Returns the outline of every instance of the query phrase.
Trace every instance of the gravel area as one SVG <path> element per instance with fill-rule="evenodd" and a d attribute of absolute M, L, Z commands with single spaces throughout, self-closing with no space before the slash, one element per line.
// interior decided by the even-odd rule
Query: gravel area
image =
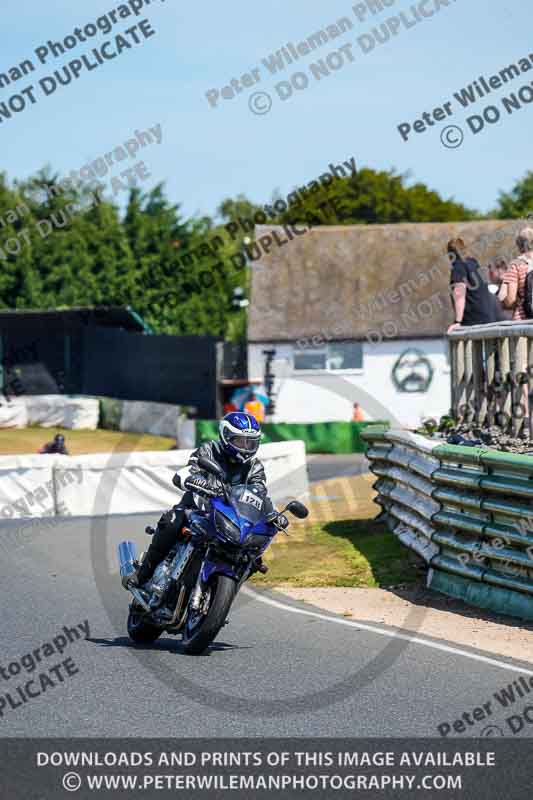
<path fill-rule="evenodd" d="M 499 615 L 466 605 L 461 601 L 429 591 L 422 586 L 408 586 L 392 590 L 355 588 L 299 588 L 277 587 L 277 590 L 292 598 L 362 622 L 377 623 L 465 646 L 501 656 L 516 659 L 533 664 L 533 623 Z"/>
<path fill-rule="evenodd" d="M 447 431 L 444 436 L 441 435 L 437 437 L 444 443 L 463 445 L 468 445 L 486 447 L 503 452 L 508 452 L 520 454 L 533 455 L 533 442 L 529 438 L 521 437 L 514 437 L 509 434 L 504 433 L 501 429 L 495 426 L 484 428 L 479 428 L 468 424 L 464 424 Z"/>

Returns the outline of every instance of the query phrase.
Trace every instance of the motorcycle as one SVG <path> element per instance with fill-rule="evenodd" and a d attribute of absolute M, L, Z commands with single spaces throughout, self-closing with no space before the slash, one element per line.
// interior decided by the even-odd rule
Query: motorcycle
<path fill-rule="evenodd" d="M 224 472 L 218 464 L 205 457 L 199 457 L 198 466 L 218 479 L 221 494 L 216 497 L 203 497 L 197 504 L 204 508 L 187 510 L 185 523 L 178 541 L 165 560 L 158 565 L 150 582 L 141 588 L 132 581 L 139 567 L 134 543 L 130 541 L 121 542 L 118 549 L 122 585 L 134 596 L 129 611 L 127 626 L 130 638 L 136 643 L 152 643 L 164 632 L 174 635 L 181 634 L 185 652 L 191 655 L 201 655 L 214 640 L 227 621 L 229 611 L 240 588 L 256 569 L 256 563 L 280 531 L 286 532 L 289 522 L 284 513 L 289 512 L 297 518 L 305 519 L 309 512 L 301 502 L 293 500 L 281 511 L 274 510 L 270 500 L 254 487 L 243 484 L 229 486 L 224 481 Z M 180 478 L 176 474 L 172 481 L 177 488 L 182 489 Z"/>

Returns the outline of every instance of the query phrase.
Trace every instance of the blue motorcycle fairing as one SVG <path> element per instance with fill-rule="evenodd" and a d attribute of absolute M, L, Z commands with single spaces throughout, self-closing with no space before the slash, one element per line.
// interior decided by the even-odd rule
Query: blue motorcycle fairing
<path fill-rule="evenodd" d="M 243 544 L 247 536 L 251 534 L 263 535 L 271 539 L 275 536 L 278 531 L 276 527 L 270 523 L 260 520 L 254 524 L 238 512 L 232 503 L 228 504 L 222 498 L 215 498 L 212 502 L 211 524 L 216 528 L 215 517 L 215 511 L 222 513 L 240 529 L 240 543 Z"/>
<path fill-rule="evenodd" d="M 266 536 L 272 538 L 276 535 L 277 531 L 271 524 L 263 521 L 259 521 L 254 527 L 252 527 L 249 533 Z"/>
<path fill-rule="evenodd" d="M 235 569 L 221 559 L 217 559 L 216 561 L 206 559 L 203 563 L 200 576 L 200 580 L 204 586 L 208 584 L 209 581 L 214 574 L 222 574 L 233 579 L 238 580 L 238 577 Z"/>
<path fill-rule="evenodd" d="M 221 498 L 214 498 L 212 501 L 212 522 L 214 525 L 214 511 L 219 511 L 229 518 L 240 529 L 242 526 L 239 515 L 232 504 L 228 504 Z"/>
<path fill-rule="evenodd" d="M 235 487 L 235 495 L 227 500 L 220 498 L 212 498 L 211 507 L 206 526 L 206 533 L 210 539 L 218 539 L 224 541 L 224 537 L 218 532 L 216 520 L 216 513 L 222 514 L 234 524 L 239 532 L 239 543 L 244 553 L 247 553 L 246 542 L 247 537 L 252 534 L 264 538 L 264 545 L 250 548 L 256 555 L 265 551 L 278 531 L 272 523 L 266 522 L 263 512 L 255 505 L 249 507 L 244 503 L 240 503 L 241 512 L 237 506 L 239 502 L 239 493 L 245 491 L 247 487 Z M 200 581 L 205 587 L 214 575 L 219 574 L 224 575 L 238 581 L 242 578 L 241 570 L 236 566 L 226 562 L 222 556 L 212 556 L 204 560 L 200 573 Z M 247 520 L 246 514 L 252 518 Z"/>

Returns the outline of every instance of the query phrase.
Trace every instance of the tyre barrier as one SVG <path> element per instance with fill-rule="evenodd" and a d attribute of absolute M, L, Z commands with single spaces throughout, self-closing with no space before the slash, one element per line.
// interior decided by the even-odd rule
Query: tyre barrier
<path fill-rule="evenodd" d="M 383 518 L 402 543 L 419 554 L 428 564 L 428 587 L 476 606 L 533 621 L 533 457 L 496 451 L 488 448 L 450 445 L 409 432 L 374 425 L 362 432 L 371 469 L 377 479 L 374 485 Z"/>

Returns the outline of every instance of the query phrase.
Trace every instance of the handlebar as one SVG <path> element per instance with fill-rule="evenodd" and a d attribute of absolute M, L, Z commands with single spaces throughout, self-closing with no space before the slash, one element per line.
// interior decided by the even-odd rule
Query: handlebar
<path fill-rule="evenodd" d="M 221 496 L 228 500 L 229 496 L 229 488 L 218 476 L 218 481 L 219 485 L 218 489 L 211 488 L 207 479 L 199 475 L 190 475 L 186 480 L 184 486 L 179 475 L 176 473 L 172 480 L 173 484 L 178 488 L 183 491 L 187 489 L 210 498 Z M 285 514 L 288 511 L 296 517 L 300 519 L 308 517 L 309 511 L 304 504 L 296 500 L 291 500 L 282 511 L 278 511 L 274 510 L 266 516 L 267 521 L 276 524 L 278 520 L 282 522 L 280 529 L 284 530 L 289 524 Z M 186 486 L 190 482 L 192 486 Z"/>

